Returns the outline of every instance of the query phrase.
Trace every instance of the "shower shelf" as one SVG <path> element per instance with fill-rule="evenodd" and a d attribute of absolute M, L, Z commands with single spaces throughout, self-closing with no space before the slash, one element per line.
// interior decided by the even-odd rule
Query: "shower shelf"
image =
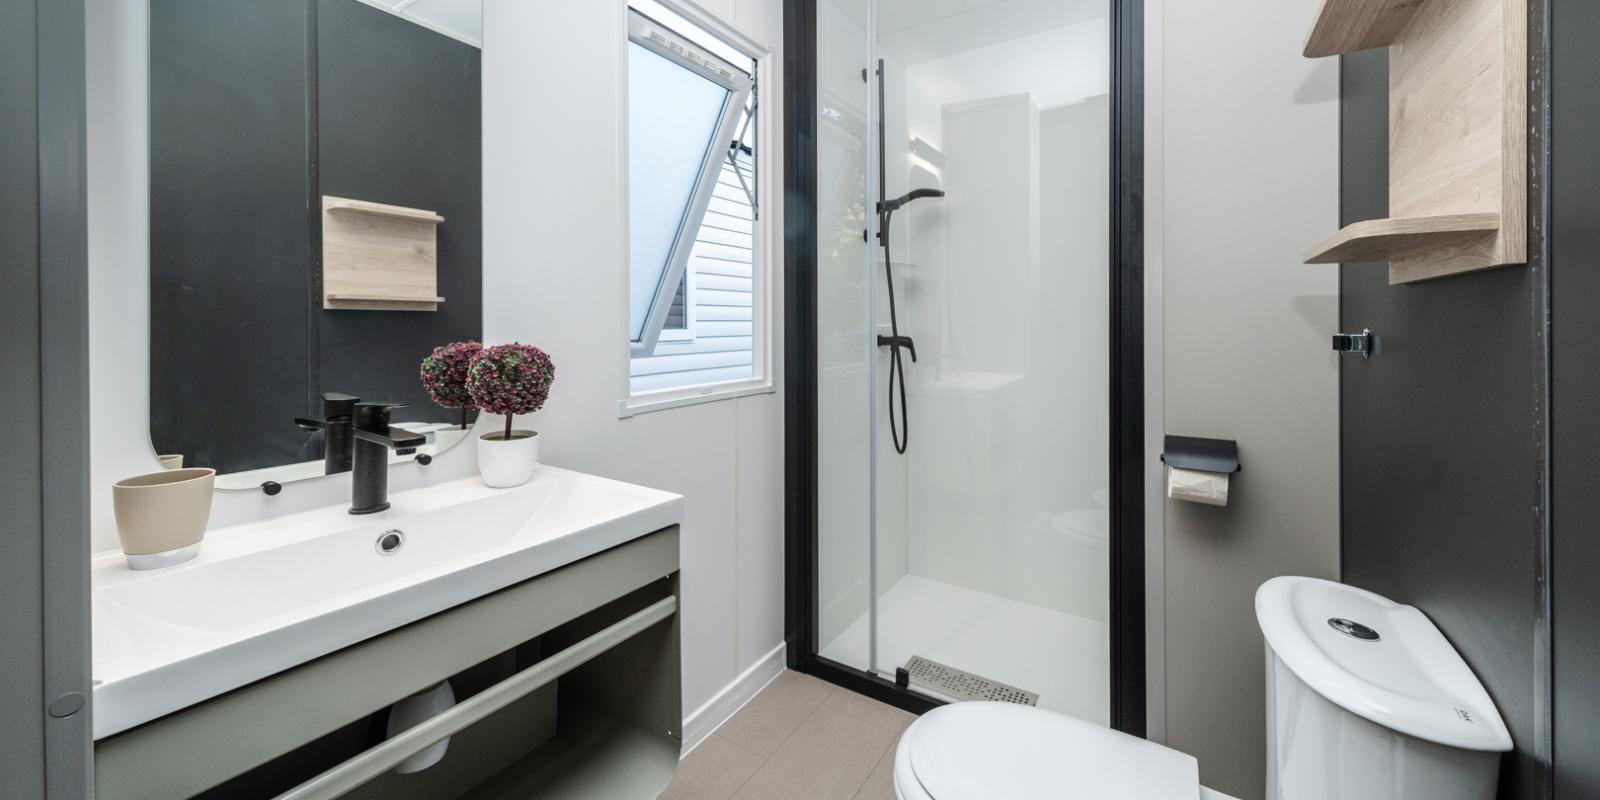
<path fill-rule="evenodd" d="M 1389 95 L 1389 218 L 1351 223 L 1305 253 L 1305 263 L 1389 262 L 1390 284 L 1427 280 L 1452 274 L 1526 262 L 1526 0 L 1323 0 L 1317 20 L 1304 46 L 1304 56 L 1316 58 L 1390 46 Z"/>

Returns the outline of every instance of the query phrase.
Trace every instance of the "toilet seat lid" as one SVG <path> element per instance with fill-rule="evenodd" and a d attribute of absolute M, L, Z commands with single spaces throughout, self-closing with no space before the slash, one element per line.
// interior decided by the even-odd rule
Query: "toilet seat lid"
<path fill-rule="evenodd" d="M 1079 719 L 1038 708 L 1006 703 L 970 702 L 939 707 L 922 716 L 906 733 L 911 771 L 926 793 L 935 800 L 1017 799 L 1082 797 L 1109 800 L 1175 800 L 1199 797 L 1197 766 L 1192 756 Z"/>

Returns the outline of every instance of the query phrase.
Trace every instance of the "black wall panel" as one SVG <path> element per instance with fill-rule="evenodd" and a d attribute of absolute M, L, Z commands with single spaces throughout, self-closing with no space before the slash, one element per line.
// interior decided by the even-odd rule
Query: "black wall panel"
<path fill-rule="evenodd" d="M 1510 727 L 1518 750 L 1503 761 L 1501 797 L 1511 800 L 1538 798 L 1540 767 L 1535 757 L 1537 578 L 1540 489 L 1536 419 L 1540 411 L 1541 364 L 1536 326 L 1542 317 L 1541 289 L 1528 267 L 1508 267 L 1404 286 L 1388 286 L 1386 265 L 1345 265 L 1341 272 L 1341 320 L 1346 332 L 1370 328 L 1378 336 L 1381 351 L 1370 359 L 1344 356 L 1341 371 L 1343 580 L 1420 608 L 1435 622 L 1483 681 Z M 1378 49 L 1343 57 L 1341 211 L 1344 222 L 1387 216 L 1387 52 Z"/>
<path fill-rule="evenodd" d="M 306 437 L 293 424 L 293 417 L 305 413 L 309 389 L 311 245 L 308 214 L 306 2 L 155 0 L 150 6 L 151 437 L 159 452 L 185 454 L 191 466 L 210 466 L 226 472 L 297 462 Z"/>
<path fill-rule="evenodd" d="M 395 411 L 395 419 L 454 419 L 429 401 L 418 379 L 418 364 L 436 345 L 482 336 L 482 255 L 480 50 L 353 0 L 318 0 L 317 169 L 320 193 L 432 210 L 446 218 L 438 228 L 438 293 L 447 299 L 434 313 L 401 311 L 318 311 L 317 353 L 322 381 L 317 391 L 342 391 L 367 398 L 410 402 L 412 407 Z"/>

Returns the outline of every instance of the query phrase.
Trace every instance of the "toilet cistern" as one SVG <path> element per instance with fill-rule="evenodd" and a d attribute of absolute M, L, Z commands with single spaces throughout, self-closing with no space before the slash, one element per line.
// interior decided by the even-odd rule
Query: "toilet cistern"
<path fill-rule="evenodd" d="M 1256 614 L 1267 645 L 1268 800 L 1494 800 L 1501 753 L 1513 748 L 1509 731 L 1482 685 L 1432 622 L 1417 609 L 1344 584 L 1304 577 L 1279 577 L 1262 584 L 1255 597 Z"/>

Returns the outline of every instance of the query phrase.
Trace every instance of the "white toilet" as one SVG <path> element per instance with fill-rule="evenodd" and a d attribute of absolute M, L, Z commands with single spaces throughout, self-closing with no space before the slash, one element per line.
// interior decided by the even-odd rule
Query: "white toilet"
<path fill-rule="evenodd" d="M 1510 734 L 1482 686 L 1433 624 L 1416 609 L 1340 583 L 1285 576 L 1267 582 L 1256 592 L 1257 617 L 1267 642 L 1267 800 L 1493 800 L 1501 751 L 1511 750 Z M 1055 712 L 1016 704 L 977 702 L 941 706 L 911 723 L 896 752 L 894 783 L 899 800 L 1031 800 L 1035 798 L 1146 800 L 1229 800 L 1199 785 L 1197 762 L 1188 754 Z"/>
<path fill-rule="evenodd" d="M 914 721 L 902 737 L 895 757 L 894 784 L 899 800 L 1028 800 L 1052 798 L 1138 800 L 1230 800 L 1221 795 L 1201 792 L 1196 760 L 1184 753 L 1056 712 L 1008 703 L 970 702 L 938 707 Z"/>

